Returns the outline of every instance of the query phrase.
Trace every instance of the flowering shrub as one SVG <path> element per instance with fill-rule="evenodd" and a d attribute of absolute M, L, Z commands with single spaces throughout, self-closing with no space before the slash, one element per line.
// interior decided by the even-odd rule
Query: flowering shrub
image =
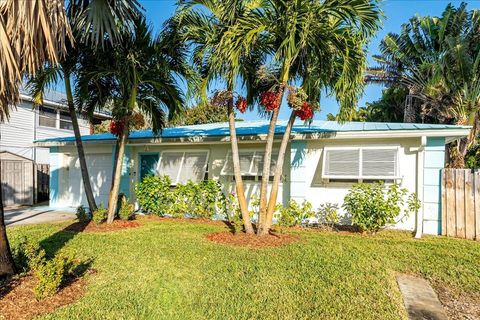
<path fill-rule="evenodd" d="M 237 109 L 238 110 L 242 113 L 245 113 L 247 109 L 248 103 L 247 105 L 247 100 L 243 97 L 239 97 L 237 100 L 235 105 Z"/>
<path fill-rule="evenodd" d="M 260 100 L 260 104 L 268 111 L 272 111 L 277 108 L 279 107 L 278 94 L 278 93 L 270 91 L 266 91 L 261 94 Z"/>

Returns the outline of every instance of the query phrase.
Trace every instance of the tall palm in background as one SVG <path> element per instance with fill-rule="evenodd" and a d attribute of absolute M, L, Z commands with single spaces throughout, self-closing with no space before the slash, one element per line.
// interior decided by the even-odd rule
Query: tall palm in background
<path fill-rule="evenodd" d="M 108 207 L 108 223 L 113 222 L 115 215 L 126 146 L 130 129 L 143 113 L 151 122 L 152 130 L 158 135 L 165 125 L 165 110 L 170 119 L 182 110 L 184 102 L 184 95 L 179 86 L 181 79 L 194 79 L 194 73 L 185 63 L 185 48 L 182 43 L 174 47 L 171 40 L 176 35 L 165 29 L 155 40 L 143 17 L 134 20 L 133 33 L 126 30 L 122 33 L 118 43 L 108 49 L 101 55 L 86 56 L 82 59 L 78 75 L 78 92 L 79 102 L 84 112 L 91 112 L 97 108 L 110 104 L 112 110 L 117 138 L 117 148 L 111 189 Z"/>
<path fill-rule="evenodd" d="M 368 39 L 378 28 L 381 14 L 376 1 L 360 0 L 353 1 L 345 0 L 326 1 L 306 0 L 287 1 L 283 0 L 268 0 L 259 2 L 249 15 L 242 17 L 234 27 L 230 29 L 223 48 L 229 48 L 225 54 L 234 56 L 243 51 L 248 52 L 261 41 L 266 41 L 273 64 L 280 71 L 276 83 L 271 90 L 276 92 L 279 106 L 272 111 L 265 149 L 260 199 L 259 225 L 258 234 L 262 235 L 267 233 L 270 227 L 276 202 L 286 149 L 296 114 L 293 109 L 287 124 L 280 145 L 269 199 L 267 193 L 270 174 L 273 142 L 280 106 L 285 90 L 289 84 L 300 81 L 309 101 L 313 104 L 319 104 L 321 90 L 330 89 L 340 103 L 342 117 L 348 119 L 351 110 L 355 108 L 357 99 L 362 90 L 364 68 L 366 59 L 363 47 Z"/>
<path fill-rule="evenodd" d="M 0 121 L 8 120 L 10 106 L 16 105 L 19 101 L 19 88 L 25 75 L 33 75 L 47 63 L 53 66 L 59 63 L 63 58 L 66 52 L 66 47 L 72 40 L 71 32 L 65 11 L 63 0 L 38 0 L 34 1 L 16 0 L 5 0 L 0 2 Z M 131 14 L 131 8 L 139 8 L 137 0 L 123 0 L 119 1 L 111 0 L 78 0 L 79 4 L 83 2 L 85 10 L 78 12 L 76 28 L 84 30 L 84 41 L 92 45 L 97 46 L 103 43 L 106 34 L 110 35 L 110 41 L 114 41 L 118 34 L 117 23 L 119 19 L 129 19 Z M 5 230 L 4 215 L 2 199 L 0 192 L 0 277 L 13 274 L 15 270 Z M 95 10 L 99 8 L 112 10 Z"/>
<path fill-rule="evenodd" d="M 478 107 L 478 81 L 479 67 L 480 15 L 478 10 L 468 10 L 465 2 L 457 8 L 449 4 L 440 17 L 420 16 L 413 17 L 408 23 L 403 25 L 401 34 L 388 34 L 380 45 L 381 55 L 374 57 L 379 65 L 369 69 L 368 81 L 378 81 L 391 85 L 403 87 L 408 89 L 405 117 L 405 121 L 414 121 L 420 119 L 424 122 L 432 122 L 466 124 L 473 125 L 469 137 L 460 140 L 453 149 L 453 167 L 464 167 L 464 158 L 468 148 L 474 143 L 478 130 L 476 115 Z"/>
<path fill-rule="evenodd" d="M 219 80 L 225 82 L 227 88 L 217 93 L 215 100 L 218 107 L 225 107 L 228 117 L 236 195 L 238 200 L 244 226 L 245 232 L 250 234 L 254 233 L 250 218 L 240 166 L 238 143 L 235 126 L 235 116 L 234 105 L 235 91 L 238 81 L 247 91 L 247 97 L 245 102 L 251 106 L 256 97 L 255 82 L 256 73 L 264 61 L 265 52 L 258 46 L 252 48 L 248 53 L 245 51 L 237 52 L 233 55 L 229 53 L 229 44 L 224 42 L 224 37 L 241 19 L 249 15 L 255 7 L 258 1 L 232 0 L 228 1 L 218 0 L 196 0 L 194 1 L 181 1 L 178 10 L 170 23 L 176 25 L 183 39 L 191 46 L 194 63 L 201 72 L 203 77 L 203 83 L 200 93 L 205 103 L 207 89 L 211 83 Z"/>

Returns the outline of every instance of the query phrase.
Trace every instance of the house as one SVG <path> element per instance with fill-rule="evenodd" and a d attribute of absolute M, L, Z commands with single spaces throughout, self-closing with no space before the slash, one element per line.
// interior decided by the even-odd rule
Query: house
<path fill-rule="evenodd" d="M 19 194 L 27 190 L 36 196 L 37 192 L 31 192 L 36 189 L 45 192 L 48 200 L 48 189 L 42 186 L 42 182 L 46 182 L 48 187 L 48 166 L 50 162 L 49 149 L 36 146 L 33 141 L 40 139 L 56 138 L 69 136 L 73 135 L 72 123 L 64 94 L 53 91 L 46 91 L 43 106 L 34 107 L 31 97 L 25 91 L 21 91 L 21 101 L 17 107 L 10 110 L 10 116 L 8 120 L 0 124 L 0 152 L 17 155 L 22 159 L 30 159 L 36 166 L 39 172 L 33 175 L 33 179 L 27 180 L 33 182 L 31 186 L 22 185 L 20 189 L 15 184 L 15 179 L 2 179 L 3 187 L 12 191 L 16 196 L 12 197 L 5 195 L 5 201 L 6 205 L 21 204 L 33 204 L 34 200 L 30 195 L 26 196 Z M 81 135 L 92 134 L 90 122 L 80 115 L 78 119 Z M 12 177 L 23 177 L 30 174 L 25 171 L 24 166 L 16 166 L 9 162 L 16 172 Z M 94 117 L 94 124 L 110 118 L 107 114 L 96 113 Z M 13 161 L 11 156 L 7 156 L 9 161 Z"/>
<path fill-rule="evenodd" d="M 394 227 L 413 231 L 417 224 L 422 225 L 425 233 L 438 234 L 441 227 L 440 200 L 440 172 L 445 162 L 445 144 L 468 134 L 469 127 L 447 125 L 390 123 L 371 123 L 349 122 L 342 124 L 326 121 L 314 121 L 311 125 L 296 124 L 293 129 L 283 170 L 284 174 L 278 201 L 285 204 L 292 198 L 298 201 L 309 200 L 316 209 L 322 203 L 336 203 L 341 206 L 345 195 L 354 183 L 382 180 L 388 183 L 395 182 L 417 194 L 422 203 L 422 207 L 417 216 L 411 216 Z M 130 134 L 126 151 L 121 183 L 121 192 L 125 193 L 131 201 L 135 201 L 134 185 L 146 175 L 152 173 L 171 176 L 173 184 L 190 180 L 198 181 L 208 177 L 220 181 L 226 190 L 233 190 L 234 186 L 228 127 L 227 123 L 212 124 L 178 127 L 165 129 L 160 137 L 154 137 L 151 131 L 137 131 Z M 54 207 L 66 207 L 86 204 L 73 137 L 38 140 L 36 146 L 50 148 L 51 183 L 50 205 Z M 260 184 L 263 152 L 268 125 L 267 121 L 246 121 L 237 123 L 237 132 L 240 142 L 240 161 L 248 198 L 257 193 Z M 97 201 L 106 205 L 111 182 L 115 137 L 110 134 L 83 136 L 92 185 Z M 283 134 L 286 122 L 279 121 L 276 130 L 277 134 Z M 274 145 L 274 150 L 278 148 L 279 136 Z"/>

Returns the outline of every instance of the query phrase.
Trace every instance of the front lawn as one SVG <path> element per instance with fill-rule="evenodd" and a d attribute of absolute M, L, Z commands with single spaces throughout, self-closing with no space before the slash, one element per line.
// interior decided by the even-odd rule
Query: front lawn
<path fill-rule="evenodd" d="M 144 220 L 142 227 L 107 233 L 74 233 L 70 231 L 61 231 L 68 223 L 9 228 L 9 236 L 13 245 L 23 236 L 40 241 L 42 246 L 51 254 L 60 250 L 74 250 L 81 259 L 92 259 L 92 267 L 98 271 L 87 275 L 88 286 L 85 296 L 72 305 L 65 307 L 45 317 L 51 319 L 310 319 L 314 318 L 333 319 L 402 319 L 406 317 L 401 297 L 395 281 L 395 272 L 415 273 L 460 293 L 480 292 L 480 242 L 430 237 L 415 241 L 409 233 L 383 232 L 375 236 L 309 231 L 296 231 L 303 240 L 283 247 L 252 249 L 216 244 L 205 239 L 206 235 L 225 228 L 219 225 L 166 221 Z"/>

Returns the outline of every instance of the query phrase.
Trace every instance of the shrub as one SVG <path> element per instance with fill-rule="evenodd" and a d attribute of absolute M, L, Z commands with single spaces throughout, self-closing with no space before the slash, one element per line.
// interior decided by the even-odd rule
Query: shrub
<path fill-rule="evenodd" d="M 40 265 L 44 262 L 46 254 L 44 250 L 40 246 L 37 242 L 30 241 L 24 237 L 19 243 L 19 244 L 12 249 L 12 253 L 15 265 L 18 271 L 21 273 L 27 272 L 31 270 L 33 271 L 37 270 Z"/>
<path fill-rule="evenodd" d="M 280 205 L 277 208 L 277 224 L 281 227 L 290 227 L 299 225 L 306 219 L 313 217 L 315 213 L 312 209 L 312 205 L 309 201 L 304 201 L 300 206 L 295 200 L 291 199 L 288 207 L 284 207 Z"/>
<path fill-rule="evenodd" d="M 235 230 L 235 232 L 241 231 L 241 230 L 243 226 L 243 222 L 240 207 L 238 201 L 238 199 L 234 193 L 230 193 L 224 198 L 225 204 L 225 209 L 224 209 L 226 220 L 230 222 Z"/>
<path fill-rule="evenodd" d="M 329 203 L 321 204 L 316 214 L 316 218 L 318 219 L 318 222 L 324 225 L 329 229 L 333 229 L 335 225 L 339 223 L 339 216 L 338 212 L 339 208 L 338 204 L 334 204 L 327 202 Z"/>
<path fill-rule="evenodd" d="M 80 223 L 85 223 L 89 222 L 91 218 L 89 214 L 87 212 L 85 208 L 81 205 L 77 207 L 76 212 L 76 216 Z"/>
<path fill-rule="evenodd" d="M 175 202 L 174 194 L 171 190 L 171 179 L 167 176 L 146 176 L 143 181 L 136 184 L 136 196 L 139 204 L 144 213 L 160 215 L 170 214 L 172 211 L 172 207 L 176 201 Z"/>
<path fill-rule="evenodd" d="M 177 184 L 173 189 L 171 186 L 171 179 L 167 176 L 150 176 L 144 178 L 144 180 L 136 185 L 136 193 L 138 202 L 141 208 L 144 212 L 158 215 L 170 215 L 176 217 L 181 217 L 186 215 L 190 215 L 196 217 L 211 218 L 217 214 L 225 214 L 225 196 L 222 192 L 221 185 L 217 182 L 213 180 L 208 180 L 197 183 L 189 181 L 185 184 Z"/>
<path fill-rule="evenodd" d="M 103 204 L 99 204 L 101 205 L 93 212 L 92 221 L 97 224 L 100 224 L 106 220 L 108 215 L 108 210 L 102 206 L 104 205 Z"/>
<path fill-rule="evenodd" d="M 55 257 L 54 259 L 47 261 L 43 264 L 39 266 L 38 270 L 35 272 L 38 282 L 34 289 L 35 297 L 40 300 L 46 297 L 54 295 L 58 290 L 61 284 L 64 277 L 65 265 L 64 259 Z"/>
<path fill-rule="evenodd" d="M 122 220 L 129 220 L 133 218 L 134 216 L 134 205 L 130 203 L 129 202 L 128 200 L 124 195 L 121 199 L 120 207 L 118 213 L 119 218 Z"/>
<path fill-rule="evenodd" d="M 419 209 L 420 203 L 414 193 L 409 194 L 407 189 L 401 187 L 397 184 L 393 184 L 385 188 L 383 181 L 371 184 L 355 184 L 345 197 L 343 206 L 347 212 L 351 215 L 353 225 L 359 228 L 360 231 L 365 232 L 374 233 L 390 224 L 394 224 L 408 217 L 409 213 Z M 397 217 L 401 215 L 403 210 L 403 215 L 396 221 Z"/>

